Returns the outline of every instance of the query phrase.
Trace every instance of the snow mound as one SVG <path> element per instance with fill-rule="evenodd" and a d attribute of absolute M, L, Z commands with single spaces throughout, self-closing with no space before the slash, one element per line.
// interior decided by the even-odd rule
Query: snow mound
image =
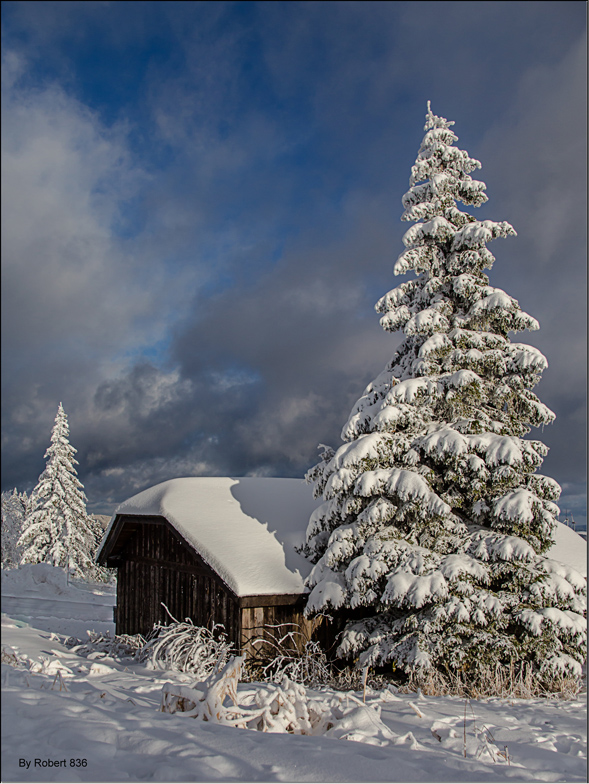
<path fill-rule="evenodd" d="M 14 570 L 2 571 L 2 593 L 8 593 L 13 589 L 17 595 L 38 594 L 41 587 L 43 594 L 58 595 L 63 595 L 68 591 L 69 587 L 65 570 L 43 563 L 23 565 Z"/>
<path fill-rule="evenodd" d="M 1 581 L 1 589 L 2 595 L 7 596 L 35 598 L 41 596 L 45 598 L 52 598 L 65 601 L 76 601 L 86 603 L 105 604 L 105 594 L 112 594 L 113 589 L 105 585 L 103 589 L 86 590 L 69 582 L 65 570 L 46 563 L 20 565 L 17 569 L 2 570 Z"/>
<path fill-rule="evenodd" d="M 559 522 L 554 530 L 553 535 L 555 542 L 545 554 L 547 558 L 560 562 L 572 567 L 583 576 L 587 577 L 587 548 L 586 543 L 580 535 L 564 524 Z"/>

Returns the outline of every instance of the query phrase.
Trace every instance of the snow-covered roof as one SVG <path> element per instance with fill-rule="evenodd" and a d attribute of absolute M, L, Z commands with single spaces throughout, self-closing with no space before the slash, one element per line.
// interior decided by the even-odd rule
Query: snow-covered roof
<path fill-rule="evenodd" d="M 120 504 L 115 511 L 101 548 L 105 546 L 117 515 L 130 514 L 163 516 L 200 555 L 238 596 L 304 593 L 304 579 L 312 565 L 293 548 L 302 543 L 310 514 L 320 502 L 313 499 L 311 487 L 301 479 L 204 477 L 190 477 L 170 480 L 147 489 Z"/>
<path fill-rule="evenodd" d="M 130 498 L 118 506 L 104 537 L 101 549 L 105 546 L 117 515 L 132 514 L 151 516 L 163 516 L 215 571 L 238 596 L 304 593 L 304 581 L 312 565 L 294 549 L 303 542 L 310 515 L 322 501 L 313 499 L 311 488 L 303 480 L 271 478 L 190 477 L 170 480 L 149 488 Z M 587 575 L 587 559 L 585 542 L 579 535 L 559 522 L 554 533 L 555 543 L 546 554 L 548 558 L 565 563 L 583 574 Z"/>

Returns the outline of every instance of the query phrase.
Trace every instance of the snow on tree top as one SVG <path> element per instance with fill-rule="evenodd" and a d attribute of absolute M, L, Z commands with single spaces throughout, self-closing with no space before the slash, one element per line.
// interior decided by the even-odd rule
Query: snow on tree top
<path fill-rule="evenodd" d="M 320 502 L 313 499 L 311 488 L 302 479 L 205 477 L 190 477 L 170 480 L 149 488 L 130 498 L 118 506 L 102 543 L 103 547 L 117 515 L 132 514 L 163 516 L 202 557 L 238 596 L 304 593 L 304 581 L 312 565 L 294 549 L 301 544 L 309 517 Z"/>

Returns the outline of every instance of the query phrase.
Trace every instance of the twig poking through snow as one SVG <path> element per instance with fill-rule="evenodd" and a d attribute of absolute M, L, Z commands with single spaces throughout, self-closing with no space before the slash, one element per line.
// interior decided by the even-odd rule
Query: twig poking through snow
<path fill-rule="evenodd" d="M 420 718 L 424 718 L 423 714 L 420 710 L 413 702 L 409 702 L 408 704 L 417 715 Z"/>

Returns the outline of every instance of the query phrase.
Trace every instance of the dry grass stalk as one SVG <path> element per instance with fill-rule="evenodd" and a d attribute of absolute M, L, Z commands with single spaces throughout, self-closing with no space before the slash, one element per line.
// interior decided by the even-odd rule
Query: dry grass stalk
<path fill-rule="evenodd" d="M 188 617 L 184 622 L 179 622 L 174 619 L 170 625 L 155 625 L 153 635 L 137 653 L 136 658 L 140 661 L 146 661 L 155 669 L 168 669 L 192 674 L 201 680 L 207 677 L 215 670 L 223 666 L 229 657 L 232 646 L 223 630 L 223 626 L 215 623 L 210 630 L 203 627 L 196 627 Z"/>
<path fill-rule="evenodd" d="M 136 657 L 147 642 L 141 634 L 133 635 L 116 635 L 104 634 L 93 632 L 88 632 L 88 640 L 85 642 L 74 637 L 69 637 L 64 640 L 64 644 L 73 652 L 85 657 L 92 653 L 101 652 L 110 657 L 117 658 Z"/>
<path fill-rule="evenodd" d="M 256 653 L 250 654 L 246 663 L 246 681 L 260 680 L 280 682 L 285 675 L 292 682 L 307 684 L 326 684 L 332 680 L 332 670 L 325 654 L 318 642 L 310 639 L 300 625 L 293 623 L 266 625 L 264 637 L 257 637 L 249 641 L 251 648 Z"/>
<path fill-rule="evenodd" d="M 565 675 L 557 676 L 551 679 L 540 678 L 529 662 L 518 665 L 512 662 L 507 668 L 497 665 L 493 668 L 488 666 L 481 665 L 474 676 L 464 672 L 442 673 L 432 670 L 425 673 L 412 673 L 405 684 L 399 687 L 400 693 L 411 693 L 420 688 L 426 696 L 457 696 L 469 699 L 480 699 L 492 697 L 507 699 L 556 698 L 566 700 L 575 699 L 582 687 L 581 679 Z"/>
<path fill-rule="evenodd" d="M 59 691 L 68 691 L 67 687 L 62 675 L 61 670 L 57 670 L 54 680 L 51 687 L 51 690 L 54 690 L 58 681 L 59 683 Z"/>

